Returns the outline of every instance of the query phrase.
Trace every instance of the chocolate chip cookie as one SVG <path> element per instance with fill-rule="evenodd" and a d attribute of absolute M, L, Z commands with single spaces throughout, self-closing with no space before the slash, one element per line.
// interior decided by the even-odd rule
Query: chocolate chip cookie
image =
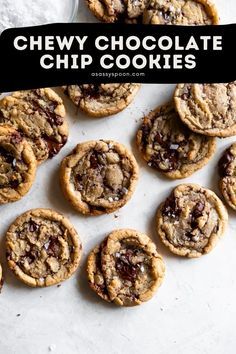
<path fill-rule="evenodd" d="M 101 21 L 109 23 L 119 22 L 132 23 L 137 23 L 142 21 L 142 15 L 148 1 L 149 0 L 134 0 L 136 1 L 130 0 L 87 0 L 88 7 L 93 14 Z"/>
<path fill-rule="evenodd" d="M 173 179 L 182 178 L 189 176 L 206 164 L 212 156 L 215 150 L 216 144 L 215 139 L 198 134 L 192 132 L 182 123 L 177 114 L 172 103 L 171 102 L 157 108 L 144 118 L 143 122 L 137 134 L 137 144 L 140 151 L 145 160 L 147 161 L 149 166 L 154 168 L 161 172 L 168 177 Z"/>
<path fill-rule="evenodd" d="M 174 95 L 175 105 L 178 113 L 183 122 L 193 131 L 205 135 L 211 136 L 226 137 L 231 136 L 236 134 L 236 81 L 231 83 L 221 84 L 178 84 Z"/>
<path fill-rule="evenodd" d="M 77 85 L 67 86 L 63 87 L 64 92 L 72 101 L 76 106 L 90 116 L 97 117 L 103 117 L 113 115 L 123 110 L 130 104 L 140 88 L 140 84 L 135 84 L 125 83 L 123 84 L 91 84 Z"/>
<path fill-rule="evenodd" d="M 219 23 L 219 19 L 216 8 L 214 4 L 208 0 L 150 0 L 143 13 L 143 23 L 148 24 L 180 25 L 215 25 Z"/>
<path fill-rule="evenodd" d="M 180 256 L 186 256 L 191 258 L 198 257 L 211 251 L 215 246 L 219 238 L 222 236 L 227 224 L 228 218 L 226 209 L 221 201 L 214 192 L 195 184 L 183 184 L 176 187 L 164 203 L 162 203 L 157 212 L 157 232 L 160 237 L 162 242 L 174 253 Z"/>
<path fill-rule="evenodd" d="M 227 149 L 226 149 L 218 163 L 220 178 L 220 188 L 225 200 L 229 206 L 235 210 L 236 210 L 236 143 L 234 143 Z"/>
<path fill-rule="evenodd" d="M 24 137 L 22 137 L 20 133 L 10 126 L 0 126 L 0 204 L 4 204 L 17 201 L 27 193 L 31 187 L 35 178 L 37 163 L 32 149 L 30 145 Z"/>
<path fill-rule="evenodd" d="M 65 118 L 65 109 L 61 99 L 52 89 L 47 88 L 45 89 L 41 89 L 25 91 L 18 91 L 9 96 L 7 96 L 0 100 L 0 124 L 11 124 L 24 136 L 30 144 L 33 150 L 39 164 L 40 163 L 57 154 L 67 141 L 68 133 L 68 129 L 67 122 Z"/>
<path fill-rule="evenodd" d="M 110 213 L 125 205 L 132 195 L 135 189 L 138 178 L 138 165 L 132 153 L 125 148 L 122 144 L 112 141 L 101 141 L 91 141 L 78 144 L 71 154 L 62 161 L 60 172 L 61 186 L 66 197 L 72 204 L 76 210 L 84 214 L 95 215 Z"/>
<path fill-rule="evenodd" d="M 63 281 L 70 277 L 77 270 L 81 255 L 81 244 L 77 232 L 67 218 L 60 214 L 52 210 L 46 209 L 35 209 L 29 211 L 18 217 L 10 227 L 6 235 L 6 243 L 7 259 L 9 267 L 19 279 L 28 285 L 34 287 L 42 287 L 54 285 Z"/>
<path fill-rule="evenodd" d="M 101 297 L 105 300 L 121 306 L 132 306 L 139 305 L 152 298 L 155 292 L 162 282 L 165 274 L 165 267 L 162 258 L 157 252 L 156 247 L 149 237 L 137 231 L 128 229 L 124 229 L 114 231 L 105 239 L 100 247 L 96 247 L 90 254 L 88 258 L 88 264 L 87 269 L 89 282 L 92 289 Z"/>

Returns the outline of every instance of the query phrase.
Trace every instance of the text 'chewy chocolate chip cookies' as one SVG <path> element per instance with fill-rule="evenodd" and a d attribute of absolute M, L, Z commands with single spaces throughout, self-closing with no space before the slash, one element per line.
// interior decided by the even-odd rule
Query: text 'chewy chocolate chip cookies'
<path fill-rule="evenodd" d="M 117 22 L 134 23 L 141 22 L 141 17 L 144 10 L 149 0 L 134 0 L 136 1 L 130 0 L 87 0 L 87 3 L 90 10 L 99 20 L 104 22 L 111 23 Z"/>
<path fill-rule="evenodd" d="M 181 84 L 177 85 L 174 96 L 175 106 L 178 113 L 182 121 L 193 131 L 204 135 L 222 137 L 228 137 L 236 134 L 236 82 L 221 84 Z"/>
<path fill-rule="evenodd" d="M 146 7 L 143 14 L 143 24 L 153 24 L 176 25 L 215 25 L 219 23 L 218 15 L 215 6 L 211 1 L 207 0 L 151 0 Z"/>
<path fill-rule="evenodd" d="M 10 227 L 6 235 L 6 248 L 8 264 L 10 268 L 19 279 L 28 285 L 34 287 L 41 287 L 54 285 L 63 281 L 70 277 L 76 270 L 79 264 L 82 247 L 77 232 L 67 218 L 50 209 L 33 209 L 18 217 Z"/>
<path fill-rule="evenodd" d="M 22 137 L 20 133 L 10 126 L 0 126 L 0 204 L 4 204 L 17 201 L 23 197 L 30 189 L 34 181 L 36 172 L 37 164 L 33 151 L 30 145 L 24 137 Z"/>
<path fill-rule="evenodd" d="M 0 100 L 0 124 L 13 125 L 27 140 L 31 146 L 38 162 L 41 163 L 47 159 L 52 157 L 57 154 L 67 141 L 68 133 L 68 126 L 65 117 L 65 109 L 61 98 L 52 90 L 48 88 L 44 89 L 41 89 L 25 91 L 19 91 L 5 97 Z"/>
<path fill-rule="evenodd" d="M 228 215 L 226 209 L 221 201 L 214 192 L 195 184 L 183 184 L 176 187 L 171 194 L 159 208 L 157 214 L 157 232 L 160 237 L 162 242 L 174 253 L 180 256 L 186 256 L 191 258 L 198 257 L 211 251 L 215 246 L 219 238 L 223 235 L 228 221 Z"/>
<path fill-rule="evenodd" d="M 142 125 L 137 134 L 137 145 L 143 157 L 148 163 L 148 165 L 163 173 L 167 177 L 175 179 L 188 177 L 207 163 L 214 153 L 216 145 L 215 139 L 194 133 L 183 124 L 176 113 L 172 103 L 168 103 L 157 108 L 144 118 Z"/>
<path fill-rule="evenodd" d="M 62 161 L 60 172 L 61 187 L 67 199 L 69 200 L 76 210 L 84 214 L 95 215 L 110 213 L 124 206 L 131 197 L 135 189 L 138 178 L 138 165 L 132 153 L 121 144 L 113 141 L 91 141 L 78 144 L 71 154 Z"/>
<path fill-rule="evenodd" d="M 87 268 L 88 278 L 90 286 L 100 297 L 109 302 L 113 302 L 118 305 L 123 306 L 132 306 L 139 305 L 152 298 L 155 292 L 161 284 L 163 280 L 165 272 L 165 266 L 161 256 L 157 252 L 155 245 L 148 236 L 134 230 L 126 229 L 113 231 L 102 243 L 101 246 L 97 246 L 90 254 L 88 258 Z"/>
<path fill-rule="evenodd" d="M 126 83 L 122 84 L 91 84 L 77 85 L 67 86 L 63 87 L 64 92 L 72 101 L 76 106 L 90 116 L 97 117 L 103 117 L 113 115 L 118 113 L 126 108 L 130 104 L 140 88 L 140 84 L 135 84 Z"/>
<path fill-rule="evenodd" d="M 221 177 L 220 182 L 220 188 L 225 200 L 229 206 L 235 210 L 236 210 L 236 143 L 233 143 L 223 154 L 220 160 L 218 165 L 220 177 Z"/>

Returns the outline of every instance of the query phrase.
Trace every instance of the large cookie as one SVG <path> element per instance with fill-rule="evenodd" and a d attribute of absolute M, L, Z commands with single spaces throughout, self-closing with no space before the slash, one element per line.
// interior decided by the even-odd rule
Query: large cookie
<path fill-rule="evenodd" d="M 176 113 L 172 103 L 160 106 L 146 116 L 143 121 L 142 125 L 138 131 L 137 136 L 137 144 L 140 151 L 145 160 L 147 161 L 149 166 L 154 168 L 163 173 L 168 177 L 173 179 L 182 178 L 189 176 L 206 164 L 212 156 L 215 150 L 216 144 L 215 139 L 194 133 L 187 128 L 181 121 Z"/>
<path fill-rule="evenodd" d="M 6 235 L 6 243 L 7 259 L 9 267 L 19 279 L 28 285 L 34 287 L 39 287 L 50 286 L 62 282 L 71 276 L 77 270 L 81 255 L 81 244 L 77 232 L 67 218 L 60 214 L 52 210 L 46 209 L 35 209 L 29 211 L 18 217 L 10 227 Z"/>
<path fill-rule="evenodd" d="M 148 24 L 154 24 L 177 25 L 215 25 L 219 23 L 217 11 L 213 3 L 208 0 L 151 0 L 144 11 L 143 16 L 143 23 Z"/>
<path fill-rule="evenodd" d="M 186 256 L 191 258 L 195 257 L 199 257 L 204 254 L 209 253 L 215 246 L 219 238 L 222 236 L 228 221 L 228 215 L 226 209 L 221 201 L 214 192 L 194 184 L 183 184 L 176 187 L 171 194 L 159 208 L 157 214 L 157 232 L 164 244 L 174 253 L 181 256 Z"/>
<path fill-rule="evenodd" d="M 218 165 L 220 177 L 220 188 L 225 200 L 229 206 L 235 210 L 236 210 L 236 143 L 233 143 L 229 148 L 225 150 L 220 160 Z"/>
<path fill-rule="evenodd" d="M 149 237 L 137 231 L 128 229 L 123 229 L 114 231 L 105 239 L 100 247 L 95 248 L 89 256 L 87 269 L 89 282 L 92 289 L 101 297 L 105 300 L 121 306 L 132 306 L 139 305 L 152 298 L 155 292 L 161 284 L 163 280 L 165 272 L 165 267 L 162 258 L 157 252 L 156 247 Z"/>
<path fill-rule="evenodd" d="M 177 85 L 174 96 L 175 105 L 178 113 L 183 122 L 193 131 L 205 135 L 211 136 L 226 137 L 231 136 L 236 134 L 236 82 L 230 82 L 232 83 L 220 84 L 181 84 Z"/>
<path fill-rule="evenodd" d="M 93 84 L 75 85 L 62 87 L 65 93 L 73 102 L 76 106 L 87 114 L 94 117 L 103 117 L 113 115 L 123 110 L 129 105 L 140 88 L 140 84 L 135 84 L 126 83 L 122 84 Z"/>
<path fill-rule="evenodd" d="M 32 185 L 35 178 L 37 163 L 32 149 L 30 145 L 20 133 L 10 126 L 0 126 L 0 204 L 3 204 L 16 201 L 23 197 L 28 192 Z"/>
<path fill-rule="evenodd" d="M 132 195 L 134 191 L 138 178 L 138 166 L 133 154 L 121 144 L 113 141 L 101 141 L 91 141 L 78 144 L 71 154 L 62 161 L 60 172 L 61 186 L 66 197 L 72 204 L 76 210 L 84 214 L 97 215 L 106 213 L 110 213 L 125 205 Z"/>
<path fill-rule="evenodd" d="M 38 162 L 40 163 L 57 154 L 67 141 L 68 133 L 68 126 L 65 117 L 65 109 L 61 99 L 52 89 L 47 88 L 45 89 L 41 89 L 25 91 L 18 91 L 9 96 L 7 96 L 0 100 L 0 124 L 11 124 L 27 139 L 31 146 Z"/>
<path fill-rule="evenodd" d="M 111 23 L 117 22 L 134 23 L 141 22 L 141 17 L 148 1 L 149 0 L 134 0 L 136 1 L 130 0 L 87 0 L 87 4 L 91 12 L 101 21 Z"/>

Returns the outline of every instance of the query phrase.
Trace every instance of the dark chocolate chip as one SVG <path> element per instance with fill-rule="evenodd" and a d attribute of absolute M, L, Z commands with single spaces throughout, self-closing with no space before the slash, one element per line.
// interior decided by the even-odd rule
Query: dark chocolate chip
<path fill-rule="evenodd" d="M 149 162 L 151 166 L 152 167 L 156 168 L 158 171 L 165 172 L 170 172 L 176 170 L 177 170 L 179 163 L 179 154 L 177 150 L 172 149 L 168 149 L 165 151 L 160 151 L 152 156 Z M 164 163 L 166 166 L 164 169 L 162 165 Z"/>
<path fill-rule="evenodd" d="M 61 247 L 59 243 L 58 238 L 54 237 L 50 237 L 49 242 L 48 240 L 48 245 L 46 249 L 47 253 L 49 256 L 58 257 L 60 255 L 61 251 Z"/>
<path fill-rule="evenodd" d="M 230 176 L 231 174 L 229 170 L 229 166 L 230 164 L 234 159 L 234 155 L 231 153 L 230 148 L 226 150 L 219 161 L 218 166 L 219 173 L 221 177 L 223 177 Z"/>
<path fill-rule="evenodd" d="M 37 232 L 38 231 L 40 227 L 35 221 L 31 220 L 30 219 L 29 226 L 29 231 L 32 232 Z"/>
<path fill-rule="evenodd" d="M 179 217 L 181 213 L 181 209 L 178 206 L 175 198 L 174 195 L 171 195 L 165 202 L 162 208 L 162 215 L 169 217 L 176 218 L 178 218 Z"/>

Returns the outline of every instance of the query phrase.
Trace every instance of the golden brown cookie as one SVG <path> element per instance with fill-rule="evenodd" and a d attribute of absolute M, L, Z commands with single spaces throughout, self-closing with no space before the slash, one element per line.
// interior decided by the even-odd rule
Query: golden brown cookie
<path fill-rule="evenodd" d="M 233 143 L 229 148 L 225 150 L 220 160 L 218 165 L 220 177 L 220 189 L 223 195 L 225 200 L 230 207 L 235 210 L 236 210 L 236 143 Z"/>
<path fill-rule="evenodd" d="M 141 22 L 143 12 L 149 0 L 124 0 L 126 1 L 120 0 L 86 0 L 89 9 L 100 21 L 110 23 L 119 22 L 132 23 L 136 23 Z"/>
<path fill-rule="evenodd" d="M 177 85 L 174 96 L 175 106 L 178 113 L 182 121 L 193 131 L 204 135 L 222 137 L 228 137 L 236 134 L 236 81 L 231 83 L 221 84 L 181 84 Z"/>
<path fill-rule="evenodd" d="M 220 199 L 210 190 L 195 184 L 182 184 L 175 188 L 165 202 L 160 205 L 157 214 L 157 232 L 162 242 L 174 253 L 180 256 L 185 256 L 191 258 L 198 257 L 211 251 L 224 233 L 228 220 L 228 216 L 227 211 Z"/>
<path fill-rule="evenodd" d="M 67 199 L 69 200 L 76 210 L 84 214 L 95 215 L 110 213 L 124 206 L 131 197 L 135 189 L 138 178 L 138 165 L 132 153 L 121 144 L 113 141 L 106 141 L 101 140 L 97 141 L 90 141 L 78 144 L 71 154 L 62 161 L 60 172 L 61 187 Z"/>
<path fill-rule="evenodd" d="M 32 149 L 30 145 L 24 137 L 22 137 L 20 133 L 10 126 L 0 126 L 0 204 L 4 204 L 17 201 L 27 193 L 31 187 L 35 178 L 37 163 Z"/>
<path fill-rule="evenodd" d="M 151 299 L 163 280 L 165 272 L 165 266 L 161 256 L 157 252 L 155 245 L 148 236 L 137 231 L 129 229 L 114 230 L 103 242 L 100 247 L 96 247 L 89 255 L 87 269 L 89 282 L 92 289 L 101 297 L 105 300 L 121 306 L 132 306 L 139 305 Z"/>
<path fill-rule="evenodd" d="M 6 235 L 6 248 L 8 264 L 10 268 L 19 279 L 28 285 L 34 287 L 43 287 L 57 284 L 69 278 L 77 269 L 80 260 L 82 247 L 77 233 L 73 226 L 67 218 L 60 214 L 50 209 L 34 209 L 28 211 L 17 218 L 10 227 Z"/>
<path fill-rule="evenodd" d="M 214 153 L 216 146 L 216 142 L 214 138 L 210 138 L 199 134 L 194 133 L 187 128 L 181 121 L 176 113 L 172 102 L 168 103 L 168 104 L 160 106 L 151 112 L 145 117 L 141 126 L 137 133 L 137 145 L 143 157 L 148 163 L 149 166 L 161 172 L 166 176 L 173 179 L 186 178 L 204 166 L 210 159 Z"/>
<path fill-rule="evenodd" d="M 91 84 L 77 85 L 67 86 L 63 87 L 64 92 L 72 101 L 76 106 L 90 116 L 95 117 L 103 117 L 113 115 L 118 113 L 126 108 L 130 104 L 140 88 L 140 84 L 135 84 L 126 83 L 122 84 Z"/>
<path fill-rule="evenodd" d="M 5 97 L 0 100 L 0 124 L 13 125 L 27 140 L 30 144 L 33 150 L 39 164 L 40 163 L 57 154 L 67 141 L 68 135 L 68 126 L 65 117 L 65 108 L 62 100 L 52 89 L 47 88 L 45 89 L 41 89 L 25 91 L 19 91 Z"/>
<path fill-rule="evenodd" d="M 215 25 L 219 23 L 219 19 L 215 5 L 211 1 L 207 0 L 150 0 L 143 13 L 143 23 L 148 24 L 180 25 Z"/>

